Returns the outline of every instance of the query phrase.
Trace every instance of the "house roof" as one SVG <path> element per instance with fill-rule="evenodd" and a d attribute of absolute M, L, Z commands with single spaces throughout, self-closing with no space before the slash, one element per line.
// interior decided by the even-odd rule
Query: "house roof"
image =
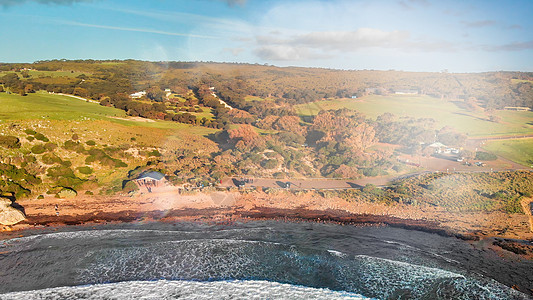
<path fill-rule="evenodd" d="M 441 147 L 445 147 L 447 146 L 439 142 L 436 142 L 429 145 L 429 147 L 439 148 Z"/>
<path fill-rule="evenodd" d="M 165 175 L 159 172 L 155 171 L 149 171 L 141 174 L 137 179 L 144 179 L 148 178 L 149 179 L 153 179 L 158 181 L 164 179 Z"/>

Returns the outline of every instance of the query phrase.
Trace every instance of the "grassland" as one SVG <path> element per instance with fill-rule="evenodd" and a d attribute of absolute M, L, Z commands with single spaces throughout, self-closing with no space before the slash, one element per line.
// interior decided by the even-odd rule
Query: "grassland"
<path fill-rule="evenodd" d="M 405 116 L 417 118 L 432 118 L 436 120 L 439 127 L 448 126 L 454 127 L 459 131 L 473 137 L 533 134 L 533 128 L 533 112 L 499 111 L 495 114 L 502 119 L 499 123 L 489 121 L 488 116 L 480 112 L 472 112 L 462 107 L 460 102 L 451 102 L 423 95 L 419 96 L 385 96 L 371 95 L 355 99 L 330 99 L 296 106 L 298 114 L 303 117 L 316 115 L 321 110 L 330 110 L 342 108 L 354 109 L 363 113 L 368 117 L 373 118 L 387 112 L 400 116 Z"/>
<path fill-rule="evenodd" d="M 84 119 L 97 120 L 108 119 L 108 117 L 126 117 L 125 112 L 121 110 L 90 103 L 70 97 L 50 94 L 43 92 L 29 94 L 24 97 L 12 94 L 0 93 L 0 120 L 4 121 L 9 120 L 45 119 L 52 120 L 80 120 Z"/>
<path fill-rule="evenodd" d="M 143 122 L 132 119 L 127 119 L 124 111 L 117 108 L 107 107 L 66 96 L 51 94 L 44 92 L 38 92 L 24 97 L 12 94 L 0 93 L 0 123 L 8 121 L 33 120 L 41 120 L 90 121 L 101 120 L 132 127 L 143 127 L 149 129 L 162 129 L 169 130 L 171 135 L 175 135 L 175 132 L 186 132 L 190 134 L 201 135 L 206 135 L 218 131 L 214 129 L 166 121 Z M 114 117 L 123 118 L 125 119 L 118 119 Z M 206 110 L 204 113 L 209 114 Z"/>
<path fill-rule="evenodd" d="M 51 77 L 55 78 L 60 77 L 65 77 L 74 78 L 82 74 L 88 75 L 91 73 L 86 73 L 75 71 L 46 71 L 32 70 L 28 70 L 28 74 L 30 75 L 32 79 L 43 77 Z M 0 71 L 0 76 L 2 76 L 8 73 L 14 73 L 11 71 Z M 22 79 L 22 74 L 19 72 L 15 73 L 18 74 L 20 79 Z"/>
<path fill-rule="evenodd" d="M 525 138 L 523 139 L 514 139 L 498 140 L 488 141 L 484 147 L 487 150 L 491 152 L 506 158 L 517 163 L 521 164 L 525 166 L 533 166 L 533 138 Z"/>

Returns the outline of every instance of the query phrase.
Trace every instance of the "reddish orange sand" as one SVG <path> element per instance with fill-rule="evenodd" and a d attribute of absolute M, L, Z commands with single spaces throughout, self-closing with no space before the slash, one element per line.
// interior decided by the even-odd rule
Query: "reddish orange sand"
<path fill-rule="evenodd" d="M 13 226 L 4 226 L 1 231 L 9 231 L 53 225 L 65 225 L 91 223 L 120 222 L 129 222 L 143 220 L 160 220 L 164 221 L 185 220 L 201 220 L 230 221 L 251 218 L 294 218 L 312 220 L 324 220 L 346 222 L 384 224 L 408 228 L 419 229 L 451 235 L 459 235 L 469 238 L 498 237 L 525 239 L 532 239 L 530 216 L 523 214 L 508 214 L 500 212 L 450 212 L 434 207 L 417 207 L 398 204 L 394 205 L 349 201 L 336 197 L 325 198 L 314 192 L 301 192 L 297 195 L 284 191 L 277 191 L 269 194 L 257 191 L 245 193 L 231 192 L 192 193 L 187 195 L 181 194 L 175 190 L 169 189 L 154 193 L 145 193 L 134 196 L 80 196 L 69 199 L 60 199 L 50 196 L 43 199 L 25 199 L 17 201 L 25 210 L 27 217 L 25 221 Z"/>

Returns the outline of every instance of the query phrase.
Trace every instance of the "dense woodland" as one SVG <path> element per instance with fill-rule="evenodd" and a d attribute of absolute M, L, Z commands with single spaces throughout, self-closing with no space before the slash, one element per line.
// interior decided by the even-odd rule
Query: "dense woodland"
<path fill-rule="evenodd" d="M 216 145 L 211 152 L 200 153 L 183 149 L 159 149 L 158 155 L 147 155 L 150 166 L 171 175 L 176 182 L 202 180 L 206 183 L 215 182 L 224 177 L 238 175 L 271 176 L 278 178 L 301 176 L 310 177 L 355 178 L 401 172 L 406 166 L 394 160 L 391 148 L 379 147 L 378 143 L 398 145 L 403 152 L 429 155 L 421 145 L 439 141 L 447 145 L 462 147 L 467 137 L 448 127 L 438 128 L 433 119 L 399 118 L 387 112 L 375 119 L 369 119 L 357 111 L 346 109 L 322 111 L 313 117 L 302 119 L 292 106 L 331 98 L 360 97 L 370 93 L 385 95 L 406 89 L 440 98 L 444 101 L 460 100 L 473 109 L 493 110 L 509 106 L 533 107 L 533 73 L 513 72 L 500 72 L 469 74 L 403 72 L 399 71 L 352 71 L 306 68 L 284 68 L 258 65 L 187 62 L 97 61 L 90 60 L 78 61 L 53 60 L 36 62 L 32 64 L 0 64 L 0 92 L 16 93 L 22 96 L 40 90 L 74 95 L 98 101 L 101 105 L 112 106 L 125 111 L 129 115 L 177 122 L 220 129 L 208 137 Z M 39 144 L 43 149 L 34 149 L 18 164 L 0 166 L 3 172 L 10 172 L 29 182 L 40 180 L 25 172 L 24 166 L 32 165 L 33 155 L 55 167 L 47 172 L 49 178 L 57 178 L 57 186 L 75 188 L 93 184 L 91 180 L 77 178 L 72 171 L 76 167 L 54 155 L 54 148 L 59 146 L 66 151 L 73 151 L 87 156 L 87 164 L 98 162 L 105 166 L 123 168 L 127 166 L 120 158 L 120 149 L 110 147 L 96 148 L 73 139 L 56 144 L 45 141 Z M 13 136 L 0 143 L 16 148 L 19 137 Z M 145 96 L 134 100 L 129 94 L 146 90 Z M 25 194 L 26 190 L 11 186 L 10 191 Z M 29 127 L 26 135 L 38 139 Z M 226 107 L 220 100 L 228 104 L 231 108 Z"/>

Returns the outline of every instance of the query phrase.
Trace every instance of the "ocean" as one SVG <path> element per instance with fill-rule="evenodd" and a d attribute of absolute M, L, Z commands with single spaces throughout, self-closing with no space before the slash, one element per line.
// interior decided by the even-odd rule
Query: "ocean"
<path fill-rule="evenodd" d="M 27 236 L 0 241 L 0 299 L 529 299 L 527 295 L 510 288 L 514 281 L 522 286 L 527 285 L 533 269 L 533 262 L 504 259 L 491 252 L 458 239 L 424 232 L 387 227 L 357 226 L 303 222 L 254 221 L 228 225 L 189 223 L 173 223 L 130 224 L 70 227 L 42 232 L 33 231 Z"/>

